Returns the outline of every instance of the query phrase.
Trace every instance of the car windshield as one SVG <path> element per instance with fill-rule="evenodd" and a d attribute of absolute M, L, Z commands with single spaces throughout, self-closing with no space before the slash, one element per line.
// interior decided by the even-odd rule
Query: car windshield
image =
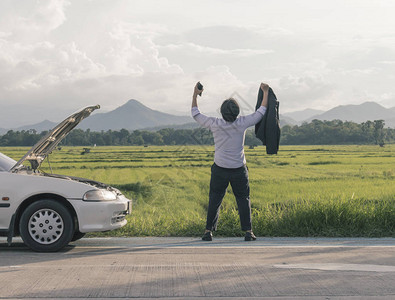
<path fill-rule="evenodd" d="M 5 155 L 1 153 L 0 154 L 0 172 L 8 172 L 16 163 L 16 161 Z"/>

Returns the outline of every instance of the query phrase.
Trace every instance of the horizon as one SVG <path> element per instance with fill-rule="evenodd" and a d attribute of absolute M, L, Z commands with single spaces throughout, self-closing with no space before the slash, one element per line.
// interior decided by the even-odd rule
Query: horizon
<path fill-rule="evenodd" d="M 99 110 L 95 110 L 92 115 L 111 112 L 125 105 L 130 102 L 135 101 L 141 104 L 150 109 L 163 113 L 170 114 L 176 116 L 181 116 L 186 117 L 191 115 L 189 114 L 181 115 L 159 110 L 153 108 L 148 106 L 136 99 L 129 99 L 124 103 L 117 107 L 111 110 L 105 110 L 107 111 Z M 65 115 L 58 120 L 52 120 L 45 118 L 37 123 L 31 124 L 23 124 L 9 128 L 0 127 L 0 129 L 16 129 L 22 127 L 31 125 L 35 125 L 47 122 L 58 123 L 70 115 Z M 345 106 L 358 106 L 367 103 L 374 103 L 379 105 L 386 109 L 395 109 L 395 107 L 386 107 L 376 102 L 372 101 L 365 101 L 365 102 L 357 104 L 338 105 L 329 109 L 322 111 L 321 109 L 318 115 L 325 113 L 335 108 Z M 306 110 L 310 110 L 310 107 L 306 109 L 295 111 L 284 113 L 280 113 L 280 120 L 282 115 L 292 119 L 293 118 L 285 115 L 295 113 L 302 112 Z M 210 115 L 216 114 L 219 118 L 221 114 L 217 111 L 211 112 L 204 112 Z M 191 117 L 191 123 L 195 122 Z M 294 122 L 302 122 L 295 119 Z M 75 113 L 79 110 L 72 112 Z M 241 114 L 244 115 L 246 114 Z"/>
<path fill-rule="evenodd" d="M 5 0 L 0 2 L 0 128 L 12 128 L 38 123 L 44 120 L 58 120 L 91 103 L 101 103 L 103 113 L 110 111 L 128 102 L 124 99 L 136 99 L 149 108 L 167 113 L 184 111 L 189 116 L 191 97 L 195 83 L 200 80 L 206 89 L 198 103 L 203 112 L 215 112 L 222 101 L 236 91 L 254 107 L 260 82 L 267 82 L 274 90 L 280 102 L 280 114 L 286 114 L 311 108 L 326 111 L 340 105 L 357 105 L 367 102 L 375 102 L 386 108 L 395 108 L 395 92 L 393 88 L 395 69 L 395 40 L 393 36 L 395 3 L 388 1 L 351 0 L 346 2 L 337 0 L 326 3 L 307 0 L 295 2 L 290 0 L 268 1 L 249 0 L 241 2 L 233 0 L 217 2 L 203 0 L 198 2 L 145 0 L 129 1 L 123 0 L 103 1 L 51 0 L 36 1 L 26 0 L 17 1 Z"/>

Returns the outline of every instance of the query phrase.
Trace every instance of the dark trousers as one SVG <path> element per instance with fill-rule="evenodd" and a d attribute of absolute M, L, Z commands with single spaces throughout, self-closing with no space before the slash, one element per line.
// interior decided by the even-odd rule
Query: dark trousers
<path fill-rule="evenodd" d="M 209 198 L 209 203 L 206 227 L 207 230 L 216 231 L 220 207 L 228 185 L 230 183 L 237 202 L 241 225 L 243 231 L 251 230 L 251 213 L 249 181 L 248 174 L 248 170 L 246 166 L 233 169 L 223 168 L 218 166 L 214 163 L 211 168 L 211 174 Z"/>

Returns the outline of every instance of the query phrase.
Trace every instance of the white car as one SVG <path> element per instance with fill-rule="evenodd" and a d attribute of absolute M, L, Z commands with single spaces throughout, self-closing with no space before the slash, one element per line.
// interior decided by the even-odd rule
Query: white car
<path fill-rule="evenodd" d="M 0 152 L 0 236 L 7 236 L 9 246 L 14 236 L 20 235 L 26 245 L 35 251 L 47 252 L 60 250 L 70 242 L 78 239 L 88 232 L 107 231 L 123 227 L 127 222 L 125 218 L 131 211 L 131 200 L 127 199 L 119 190 L 96 181 L 68 176 L 44 173 L 38 170 L 42 162 L 68 133 L 93 111 L 101 107 L 97 105 L 88 107 L 70 116 L 53 129 L 35 145 L 28 152 L 24 157 L 17 162 Z M 29 160 L 31 167 L 27 167 L 22 164 Z"/>

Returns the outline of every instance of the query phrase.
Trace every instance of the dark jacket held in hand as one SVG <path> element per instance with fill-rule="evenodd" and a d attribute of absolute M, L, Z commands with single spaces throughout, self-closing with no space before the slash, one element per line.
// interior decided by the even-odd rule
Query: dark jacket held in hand
<path fill-rule="evenodd" d="M 263 145 L 266 145 L 266 150 L 267 154 L 277 154 L 279 148 L 280 134 L 279 105 L 276 96 L 271 88 L 269 88 L 268 97 L 268 105 L 267 110 L 261 121 L 255 125 L 255 133 L 256 137 L 262 141 Z M 263 99 L 263 93 L 262 89 L 259 89 L 258 95 L 257 99 L 256 110 L 260 107 Z"/>

